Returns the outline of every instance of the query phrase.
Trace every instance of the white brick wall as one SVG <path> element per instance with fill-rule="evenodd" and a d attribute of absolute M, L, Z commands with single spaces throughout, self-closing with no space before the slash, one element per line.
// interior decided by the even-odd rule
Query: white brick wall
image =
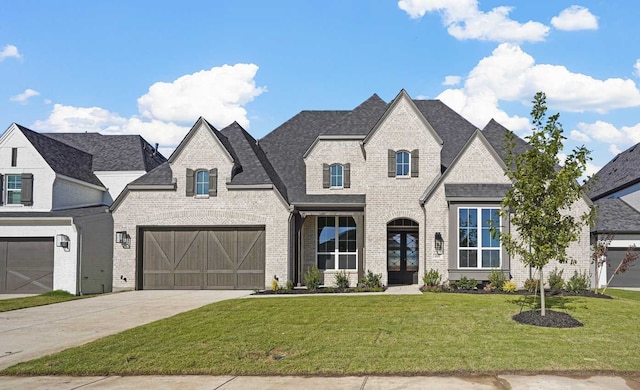
<path fill-rule="evenodd" d="M 131 289 L 135 287 L 137 242 L 136 227 L 145 226 L 218 226 L 229 225 L 236 226 L 261 225 L 265 226 L 266 252 L 265 287 L 270 288 L 273 275 L 277 275 L 283 283 L 292 276 L 288 274 L 288 225 L 289 215 L 288 208 L 274 190 L 256 190 L 228 191 L 225 183 L 231 175 L 232 162 L 226 157 L 220 145 L 206 128 L 199 127 L 189 143 L 171 164 L 174 176 L 177 180 L 177 191 L 130 191 L 113 214 L 115 231 L 126 230 L 131 237 L 131 248 L 125 249 L 119 244 L 114 244 L 114 259 L 113 282 L 114 290 Z M 186 197 L 185 192 L 186 168 L 195 169 L 207 169 L 218 168 L 218 196 L 204 198 Z M 121 280 L 121 276 L 128 280 Z"/>
<path fill-rule="evenodd" d="M 319 140 L 305 160 L 306 170 L 306 190 L 307 194 L 365 194 L 367 185 L 365 166 L 365 162 L 359 140 Z M 325 163 L 330 165 L 335 163 L 342 164 L 350 163 L 350 188 L 334 189 L 329 189 L 323 188 L 323 164 Z"/>

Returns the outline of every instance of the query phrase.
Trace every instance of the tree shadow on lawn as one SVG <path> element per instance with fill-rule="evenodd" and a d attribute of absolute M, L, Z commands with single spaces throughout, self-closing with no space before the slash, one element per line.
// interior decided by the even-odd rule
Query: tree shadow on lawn
<path fill-rule="evenodd" d="M 554 296 L 546 297 L 545 301 L 546 305 L 546 316 L 541 316 L 539 296 L 533 295 L 526 295 L 519 299 L 510 300 L 509 302 L 517 305 L 520 309 L 518 314 L 511 316 L 513 320 L 522 324 L 555 328 L 570 328 L 584 326 L 581 322 L 572 317 L 568 312 L 575 311 L 577 305 L 584 304 L 584 299 L 575 299 L 571 300 L 571 304 L 567 305 L 568 300 L 562 296 Z"/>

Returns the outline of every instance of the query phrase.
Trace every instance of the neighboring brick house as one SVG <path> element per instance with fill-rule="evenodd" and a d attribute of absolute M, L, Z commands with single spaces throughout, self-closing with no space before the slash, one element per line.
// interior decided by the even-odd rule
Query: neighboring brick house
<path fill-rule="evenodd" d="M 0 293 L 40 293 L 59 288 L 75 294 L 97 293 L 111 291 L 112 277 L 113 222 L 108 207 L 128 183 L 167 160 L 138 135 L 102 135 L 95 133 L 38 133 L 14 123 L 0 136 Z"/>
<path fill-rule="evenodd" d="M 621 261 L 630 245 L 640 246 L 640 144 L 636 144 L 616 156 L 597 173 L 589 184 L 588 194 L 598 209 L 598 219 L 596 225 L 592 230 L 593 239 L 595 240 L 611 237 L 611 242 L 608 251 L 608 267 L 602 270 L 600 284 L 604 286 Z M 640 262 L 636 262 L 627 272 L 614 277 L 611 283 L 611 287 L 640 287 Z"/>
<path fill-rule="evenodd" d="M 266 288 L 273 278 L 304 284 L 303 272 L 317 264 L 327 285 L 333 284 L 336 272 L 347 271 L 353 286 L 368 271 L 381 274 L 384 284 L 416 284 L 427 269 L 438 269 L 446 279 L 457 280 L 463 275 L 485 281 L 493 268 L 511 275 L 520 286 L 530 275 L 530 270 L 515 259 L 510 259 L 498 241 L 491 239 L 487 228 L 510 184 L 504 173 L 502 142 L 506 129 L 492 120 L 482 132 L 438 100 L 412 100 L 404 90 L 389 104 L 374 95 L 351 111 L 302 111 L 257 142 L 235 122 L 219 132 L 201 117 L 167 162 L 130 184 L 112 206 L 115 230 L 128 239 L 125 245 L 114 245 L 113 289 L 230 288 Z M 576 270 L 589 270 L 589 229 L 585 226 L 578 242 L 568 249 L 578 264 L 566 267 L 565 276 Z M 574 212 L 585 212 L 591 203 L 581 199 L 574 208 Z M 511 229 L 509 221 L 503 219 L 501 227 Z"/>

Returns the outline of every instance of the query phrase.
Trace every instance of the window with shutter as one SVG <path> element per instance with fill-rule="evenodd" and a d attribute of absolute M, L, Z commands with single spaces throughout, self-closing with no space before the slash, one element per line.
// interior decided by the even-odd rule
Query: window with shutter
<path fill-rule="evenodd" d="M 346 163 L 344 166 L 344 182 L 343 184 L 344 188 L 350 188 L 350 163 Z"/>
<path fill-rule="evenodd" d="M 194 196 L 194 188 L 195 190 L 194 178 L 195 172 L 191 169 L 187 168 L 186 170 L 185 187 L 185 192 L 188 197 Z"/>
<path fill-rule="evenodd" d="M 323 164 L 323 188 L 330 188 L 331 184 L 330 177 L 330 168 L 328 164 Z"/>
<path fill-rule="evenodd" d="M 209 196 L 217 196 L 217 186 L 218 170 L 219 169 L 215 168 L 209 171 Z"/>
<path fill-rule="evenodd" d="M 396 153 L 393 149 L 388 149 L 388 177 L 395 177 L 396 175 Z"/>
<path fill-rule="evenodd" d="M 418 177 L 419 175 L 419 151 L 420 150 L 416 149 L 412 151 L 411 152 L 411 177 Z"/>
<path fill-rule="evenodd" d="M 20 203 L 26 206 L 33 206 L 33 175 L 29 173 L 21 174 L 22 189 L 21 190 Z"/>

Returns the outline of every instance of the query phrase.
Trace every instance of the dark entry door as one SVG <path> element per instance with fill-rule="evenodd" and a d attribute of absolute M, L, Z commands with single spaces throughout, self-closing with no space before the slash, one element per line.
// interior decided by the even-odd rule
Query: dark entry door
<path fill-rule="evenodd" d="M 388 231 L 387 240 L 387 244 L 388 284 L 412 284 L 417 283 L 418 261 L 418 231 Z"/>

